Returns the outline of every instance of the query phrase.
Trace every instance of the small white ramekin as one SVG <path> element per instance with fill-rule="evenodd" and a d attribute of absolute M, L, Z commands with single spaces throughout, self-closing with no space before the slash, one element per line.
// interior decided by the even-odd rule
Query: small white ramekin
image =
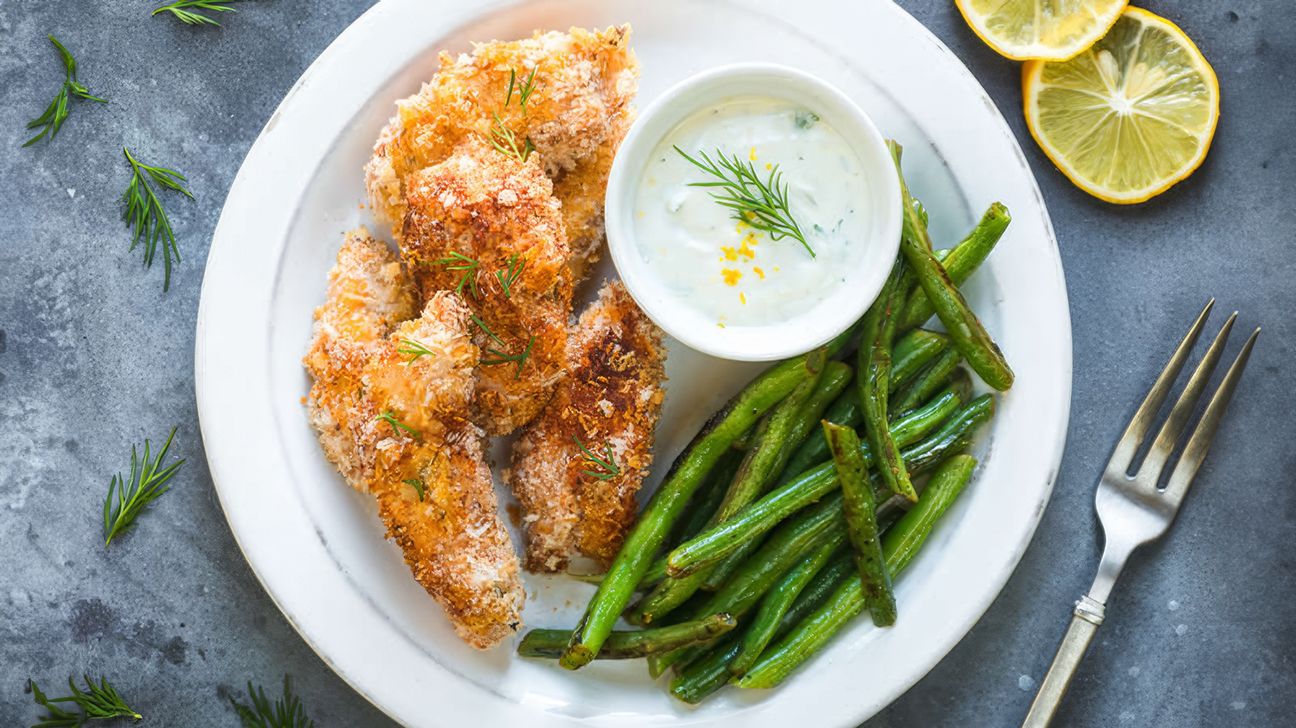
<path fill-rule="evenodd" d="M 796 355 L 825 343 L 859 319 L 879 293 L 897 254 L 901 229 L 901 198 L 896 172 L 882 136 L 867 115 L 842 92 L 814 75 L 780 65 L 750 63 L 722 66 L 693 76 L 670 88 L 643 110 L 624 140 L 612 166 L 606 193 L 606 231 L 611 257 L 625 286 L 646 314 L 673 338 L 703 353 L 730 360 L 767 361 Z M 803 106 L 830 122 L 855 150 L 868 180 L 869 198 L 858 201 L 868 226 L 865 238 L 854 243 L 865 247 L 856 270 L 825 272 L 825 278 L 844 277 L 834 293 L 814 307 L 794 317 L 759 326 L 724 327 L 704 323 L 684 302 L 664 293 L 661 286 L 655 284 L 637 248 L 634 211 L 637 189 L 652 151 L 667 134 L 693 113 L 737 96 L 761 95 L 788 100 Z"/>

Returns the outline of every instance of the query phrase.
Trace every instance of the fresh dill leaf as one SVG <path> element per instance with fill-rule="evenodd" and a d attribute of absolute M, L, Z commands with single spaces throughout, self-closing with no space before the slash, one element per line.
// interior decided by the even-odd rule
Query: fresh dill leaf
<path fill-rule="evenodd" d="M 418 430 L 410 427 L 396 418 L 393 412 L 389 410 L 385 410 L 377 416 L 375 420 L 387 422 L 394 430 L 405 432 L 414 438 L 419 439 L 421 435 Z"/>
<path fill-rule="evenodd" d="M 456 251 L 452 251 L 448 256 L 432 261 L 431 265 L 440 265 L 451 271 L 462 271 L 462 275 L 458 281 L 455 290 L 460 295 L 466 285 L 474 299 L 481 299 L 476 281 L 477 272 L 479 267 L 479 261 Z"/>
<path fill-rule="evenodd" d="M 526 259 L 515 253 L 510 256 L 507 262 L 507 268 L 495 272 L 496 276 L 501 285 L 501 289 L 506 298 L 511 298 L 512 287 L 520 277 L 526 264 Z"/>
<path fill-rule="evenodd" d="M 727 156 L 717 149 L 714 161 L 704 150 L 698 153 L 699 158 L 692 157 L 675 145 L 675 151 L 696 167 L 714 178 L 710 181 L 689 183 L 692 187 L 714 188 L 709 193 L 716 202 L 732 211 L 732 217 L 754 228 L 768 233 L 774 241 L 789 237 L 799 241 L 811 256 L 816 256 L 789 209 L 788 184 L 782 181 L 782 173 L 777 165 L 772 166 L 766 179 L 761 178 L 750 161 L 744 162 L 737 155 Z"/>
<path fill-rule="evenodd" d="M 86 721 L 119 718 L 128 718 L 138 721 L 143 717 L 128 705 L 115 689 L 102 676 L 98 685 L 90 678 L 83 676 L 86 687 L 83 691 L 74 682 L 73 678 L 67 679 L 72 695 L 54 698 L 48 698 L 33 681 L 29 680 L 35 702 L 48 712 L 33 728 L 57 728 L 82 726 Z M 79 713 L 60 708 L 56 703 L 72 703 L 79 709 Z"/>
<path fill-rule="evenodd" d="M 417 493 L 419 501 L 423 503 L 425 496 L 425 491 L 426 487 L 423 480 L 416 478 L 409 478 L 402 481 L 403 483 L 412 487 Z"/>
<path fill-rule="evenodd" d="M 51 141 L 55 137 L 69 114 L 69 103 L 71 98 L 107 103 L 106 99 L 92 95 L 86 87 L 77 81 L 77 62 L 65 46 L 53 36 L 49 34 L 48 38 L 59 52 L 65 68 L 65 78 L 54 98 L 41 116 L 27 123 L 26 129 L 41 129 L 39 134 L 25 142 L 22 146 L 27 147 L 46 137 Z"/>
<path fill-rule="evenodd" d="M 508 363 L 516 363 L 515 380 L 519 378 L 524 365 L 529 358 L 536 337 L 532 334 L 521 352 L 514 354 L 505 353 L 502 348 L 492 347 L 485 347 L 485 355 L 480 361 L 481 366 L 490 366 Z M 497 335 L 489 327 L 479 316 L 471 315 L 472 321 L 492 340 L 500 347 L 507 347 L 506 343 Z"/>
<path fill-rule="evenodd" d="M 412 339 L 407 338 L 403 338 L 397 349 L 397 353 L 409 356 L 408 364 L 424 356 L 434 356 L 435 352 L 422 343 Z"/>
<path fill-rule="evenodd" d="M 495 123 L 490 132 L 490 141 L 496 150 L 522 163 L 526 162 L 529 156 L 535 149 L 530 137 L 525 137 L 522 144 L 518 143 L 515 132 L 504 124 L 498 113 L 493 113 Z"/>
<path fill-rule="evenodd" d="M 173 261 L 179 262 L 180 256 L 173 231 L 165 209 L 154 191 L 153 185 L 179 192 L 192 200 L 193 196 L 185 186 L 187 182 L 186 177 L 175 170 L 147 165 L 137 161 L 127 148 L 122 149 L 131 167 L 132 178 L 122 197 L 123 209 L 122 220 L 134 231 L 130 250 L 134 250 L 140 243 L 144 242 L 144 266 L 150 268 L 160 242 L 165 264 L 164 291 L 168 291 Z"/>
<path fill-rule="evenodd" d="M 196 11 L 205 10 L 215 12 L 237 12 L 230 4 L 239 0 L 179 0 L 160 7 L 151 12 L 152 17 L 164 12 L 168 12 L 185 24 L 197 26 L 207 25 L 219 27 L 220 23 L 212 17 Z"/>
<path fill-rule="evenodd" d="M 532 67 L 531 71 L 528 77 L 520 86 L 516 86 L 518 92 L 519 106 L 525 115 L 527 108 L 527 104 L 531 96 L 535 89 L 535 76 L 538 69 L 538 65 Z M 513 97 L 516 83 L 516 74 L 514 69 L 510 69 L 509 74 L 509 81 L 504 106 L 508 107 Z"/>
<path fill-rule="evenodd" d="M 247 688 L 251 703 L 250 707 L 230 698 L 231 702 L 244 728 L 314 728 L 314 722 L 308 717 L 300 699 L 292 692 L 290 678 L 285 674 L 282 699 L 277 699 L 272 703 L 265 693 L 264 689 L 249 682 Z"/>
<path fill-rule="evenodd" d="M 133 527 L 136 519 L 149 505 L 170 489 L 166 484 L 186 461 L 180 459 L 164 468 L 159 467 L 166 455 L 173 440 L 177 428 L 173 427 L 165 443 L 156 456 L 151 458 L 151 442 L 145 439 L 142 459 L 133 444 L 131 456 L 131 473 L 128 481 L 117 474 L 112 477 L 103 508 L 105 546 L 109 545 L 112 539 Z"/>
<path fill-rule="evenodd" d="M 579 447 L 584 461 L 589 464 L 589 469 L 581 470 L 583 474 L 605 481 L 609 480 L 619 475 L 621 471 L 615 462 L 613 450 L 610 444 L 604 443 L 604 456 L 600 457 L 593 452 L 577 437 L 573 435 L 573 439 Z"/>

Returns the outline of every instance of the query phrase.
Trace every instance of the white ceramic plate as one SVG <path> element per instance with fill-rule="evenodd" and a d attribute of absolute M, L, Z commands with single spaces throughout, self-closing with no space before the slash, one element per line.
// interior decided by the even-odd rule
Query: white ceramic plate
<path fill-rule="evenodd" d="M 230 525 L 253 569 L 285 615 L 331 667 L 390 716 L 408 725 L 685 725 L 712 724 L 851 726 L 876 712 L 915 682 L 959 641 L 998 593 L 1018 561 L 1047 502 L 1063 447 L 1071 380 L 1070 326 L 1059 254 L 1039 191 L 1012 135 L 989 98 L 961 64 L 917 22 L 887 0 L 712 2 L 611 0 L 461 3 L 448 0 L 385 0 L 357 20 L 308 69 L 266 125 L 231 188 L 210 252 L 198 320 L 195 373 L 199 412 L 211 472 Z M 687 75 L 725 62 L 779 62 L 821 75 L 857 100 L 885 133 L 902 141 L 910 184 L 932 213 L 935 240 L 951 243 L 996 199 L 1007 203 L 1016 219 L 997 250 L 969 287 L 970 298 L 1016 369 L 1017 381 L 976 450 L 983 460 L 978 476 L 897 584 L 901 617 L 896 627 L 880 631 L 861 618 L 777 692 L 724 691 L 697 708 L 684 707 L 647 679 L 642 663 L 600 663 L 574 674 L 547 663 L 514 658 L 510 644 L 481 654 L 457 641 L 439 609 L 410 577 L 395 546 L 384 541 L 370 500 L 346 488 L 322 455 L 300 405 L 308 384 L 300 362 L 342 231 L 366 220 L 361 167 L 395 100 L 412 92 L 433 72 L 438 49 L 465 50 L 471 41 L 526 36 L 534 29 L 628 23 L 643 69 L 640 104 Z M 658 439 L 658 463 L 667 464 L 708 415 L 761 365 L 722 363 L 676 347 L 671 350 L 669 392 Z M 577 618 L 591 587 L 555 578 L 528 578 L 527 623 L 532 626 L 568 626 Z"/>

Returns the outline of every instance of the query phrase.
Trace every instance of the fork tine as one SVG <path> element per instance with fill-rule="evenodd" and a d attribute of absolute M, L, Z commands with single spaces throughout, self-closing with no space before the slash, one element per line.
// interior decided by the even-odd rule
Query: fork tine
<path fill-rule="evenodd" d="M 1226 321 L 1198 365 L 1160 430 L 1138 471 L 1136 479 L 1145 486 L 1155 488 L 1166 463 L 1172 453 L 1200 398 L 1222 353 L 1238 313 L 1235 311 Z"/>
<path fill-rule="evenodd" d="M 1164 402 L 1174 382 L 1194 345 L 1215 302 L 1213 296 L 1207 303 L 1188 332 L 1175 350 L 1165 368 L 1151 388 L 1120 439 L 1107 466 L 1107 476 L 1112 477 L 1123 476 L 1132 462 L 1133 458 L 1144 439 L 1157 413 Z"/>
<path fill-rule="evenodd" d="M 1246 341 L 1209 403 L 1169 478 L 1165 494 L 1177 508 L 1199 469 L 1209 449 L 1222 418 L 1230 402 L 1237 384 L 1247 363 L 1261 328 L 1256 328 Z"/>

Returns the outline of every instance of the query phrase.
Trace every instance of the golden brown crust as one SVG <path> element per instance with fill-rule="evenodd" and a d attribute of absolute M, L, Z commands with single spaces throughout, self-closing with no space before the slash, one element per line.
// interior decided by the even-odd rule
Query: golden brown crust
<path fill-rule="evenodd" d="M 552 196 L 552 184 L 542 171 L 535 154 L 525 164 L 497 152 L 478 140 L 470 139 L 444 161 L 411 175 L 406 182 L 408 209 L 404 225 L 402 254 L 424 295 L 459 288 L 461 297 L 481 322 L 472 324 L 474 340 L 484 352 L 475 404 L 479 423 L 492 435 L 508 434 L 532 419 L 547 402 L 562 371 L 573 285 L 568 262 L 570 257 L 558 202 Z M 477 262 L 475 271 L 456 270 L 445 262 L 457 253 Z M 511 265 L 521 270 L 507 290 L 500 276 L 507 276 Z M 527 352 L 524 362 L 500 361 L 501 355 L 514 356 Z M 471 277 L 462 288 L 458 283 L 466 273 Z"/>
<path fill-rule="evenodd" d="M 553 571 L 563 568 L 571 554 L 578 552 L 608 565 L 617 552 L 636 511 L 635 496 L 651 464 L 654 433 L 663 397 L 664 359 L 660 330 L 645 316 L 619 282 L 607 283 L 597 299 L 582 315 L 569 338 L 567 372 L 545 412 L 525 430 L 514 447 L 512 469 L 505 476 L 522 507 L 528 570 Z M 582 472 L 604 470 L 585 458 L 577 439 L 601 458 L 609 447 L 618 473 L 605 480 Z"/>
<path fill-rule="evenodd" d="M 360 377 L 365 363 L 398 322 L 412 317 L 416 311 L 415 289 L 395 253 L 384 243 L 375 239 L 362 227 L 347 233 L 329 277 L 329 286 L 325 303 L 316 309 L 313 339 L 303 363 L 314 380 L 308 398 L 308 417 L 318 432 L 325 454 L 353 487 L 366 492 L 373 473 L 375 451 L 365 446 L 360 433 L 370 416 L 361 397 Z"/>
<path fill-rule="evenodd" d="M 442 52 L 439 72 L 415 95 L 398 102 L 397 113 L 381 133 L 366 169 L 366 184 L 373 209 L 378 218 L 392 225 L 398 240 L 406 212 L 405 181 L 411 174 L 445 160 L 468 139 L 489 140 L 496 115 L 520 139 L 529 138 L 540 156 L 546 174 L 556 182 L 558 198 L 573 211 L 566 216 L 575 255 L 597 254 L 601 240 L 602 203 L 608 167 L 632 116 L 631 101 L 637 89 L 638 63 L 629 47 L 630 26 L 619 26 L 597 31 L 574 28 L 567 32 L 538 32 L 528 39 L 477 44 L 472 52 L 455 56 Z M 535 88 L 524 113 L 516 99 L 506 107 L 510 71 L 515 71 L 518 84 L 525 79 L 536 67 Z M 573 261 L 578 275 L 589 266 L 579 258 Z"/>
<path fill-rule="evenodd" d="M 307 405 L 326 452 L 353 485 L 374 495 L 389 536 L 396 541 L 416 579 L 444 609 L 461 638 L 480 649 L 494 645 L 520 627 L 524 596 L 517 559 L 499 513 L 490 472 L 484 460 L 483 433 L 469 419 L 479 353 L 468 333 L 469 310 L 450 292 L 431 296 L 420 316 L 396 325 L 394 317 L 413 315 L 414 288 L 391 250 L 361 232 L 349 234 L 330 277 L 329 298 L 317 313 L 316 335 L 305 363 L 314 380 Z M 378 417 L 387 412 L 408 431 Z M 416 358 L 402 351 L 415 347 L 424 353 Z M 422 499 L 412 481 L 423 488 Z"/>
<path fill-rule="evenodd" d="M 369 361 L 363 377 L 370 397 L 418 436 L 381 421 L 373 422 L 386 438 L 379 448 L 374 489 L 388 534 L 401 548 L 413 575 L 447 612 L 461 638 L 478 648 L 488 648 L 519 629 L 524 598 L 517 558 L 500 514 L 490 471 L 484 459 L 483 432 L 468 419 L 479 353 L 468 333 L 470 311 L 452 293 L 440 292 L 431 297 L 420 318 L 403 323 L 393 332 L 382 352 Z M 398 350 L 414 342 L 434 353 L 412 359 Z M 423 484 L 422 499 L 412 481 Z"/>
<path fill-rule="evenodd" d="M 616 153 L 633 119 L 633 112 L 627 110 L 618 124 L 611 128 L 605 142 L 594 154 L 579 161 L 572 170 L 563 173 L 554 181 L 554 193 L 562 205 L 562 212 L 571 254 L 571 266 L 574 280 L 578 283 L 584 279 L 600 258 L 605 239 L 604 228 L 604 202 L 609 173 Z"/>

